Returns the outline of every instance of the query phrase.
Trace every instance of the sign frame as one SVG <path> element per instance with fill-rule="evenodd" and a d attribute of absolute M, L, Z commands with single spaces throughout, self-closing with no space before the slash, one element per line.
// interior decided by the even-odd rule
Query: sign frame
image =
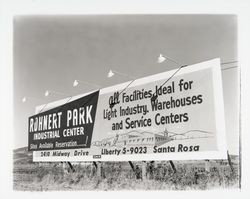
<path fill-rule="evenodd" d="M 215 59 L 211 60 L 184 67 L 177 73 L 174 77 L 210 68 L 212 69 L 213 86 L 215 118 L 216 131 L 217 143 L 218 150 L 214 151 L 203 151 L 197 152 L 171 153 L 163 154 L 155 153 L 135 155 L 131 154 L 127 155 L 101 155 L 101 157 L 92 155 L 83 157 L 74 156 L 66 157 L 38 157 L 39 151 L 33 151 L 33 161 L 56 161 L 75 161 L 73 162 L 82 161 L 149 161 L 154 160 L 158 161 L 163 160 L 190 160 L 213 159 L 226 159 L 227 157 L 226 135 L 225 128 L 224 103 L 223 96 L 222 79 L 221 75 L 220 58 Z M 166 77 L 170 77 L 176 70 L 176 69 L 168 71 L 161 73 L 138 79 L 135 80 L 131 86 L 132 87 L 139 86 L 144 84 L 150 82 L 166 79 Z M 101 89 L 100 88 L 99 95 L 100 95 L 121 90 L 131 82 L 126 82 L 124 83 Z M 64 104 L 68 99 L 64 99 L 47 104 L 45 109 L 42 111 L 45 111 L 57 106 Z M 72 98 L 69 102 L 92 93 L 93 92 L 91 92 L 84 94 L 72 97 Z M 36 107 L 36 113 L 38 113 L 45 105 L 40 106 Z M 64 149 L 60 151 L 69 151 L 75 149 L 65 150 Z"/>

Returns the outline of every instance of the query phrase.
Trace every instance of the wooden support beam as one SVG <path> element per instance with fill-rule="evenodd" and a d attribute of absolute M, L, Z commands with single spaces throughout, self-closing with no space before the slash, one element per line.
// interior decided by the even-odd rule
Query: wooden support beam
<path fill-rule="evenodd" d="M 232 173 L 234 173 L 234 171 L 232 163 L 228 150 L 227 151 L 227 157 L 229 165 L 231 169 Z"/>
<path fill-rule="evenodd" d="M 177 172 L 176 168 L 172 160 L 169 161 L 172 168 L 175 174 Z"/>
<path fill-rule="evenodd" d="M 205 171 L 210 172 L 210 163 L 208 159 L 206 159 L 205 162 Z"/>
<path fill-rule="evenodd" d="M 70 168 L 74 173 L 75 171 L 75 170 L 73 166 L 70 162 L 67 162 Z"/>
<path fill-rule="evenodd" d="M 136 179 L 141 179 L 142 176 L 140 175 L 143 173 L 141 173 L 139 168 L 137 164 L 136 168 L 131 161 L 128 161 L 136 177 Z"/>
<path fill-rule="evenodd" d="M 102 163 L 100 162 L 97 163 L 98 166 L 97 167 L 96 174 L 98 178 L 101 178 L 102 176 Z"/>
<path fill-rule="evenodd" d="M 135 172 L 135 169 L 133 163 L 130 161 L 128 161 L 133 171 Z"/>
<path fill-rule="evenodd" d="M 99 178 L 103 177 L 102 176 L 103 169 L 102 171 L 103 167 L 102 169 L 102 163 L 100 162 L 93 161 L 93 164 L 95 167 L 96 168 L 95 173 L 92 174 L 94 174 Z"/>
<path fill-rule="evenodd" d="M 66 171 L 66 166 L 65 162 L 61 162 L 61 165 L 64 171 Z"/>
<path fill-rule="evenodd" d="M 96 167 L 98 167 L 96 162 L 94 160 L 93 163 L 96 169 L 98 168 Z"/>
<path fill-rule="evenodd" d="M 146 173 L 146 169 L 147 165 L 146 161 L 143 161 L 142 164 L 142 180 L 146 180 L 147 176 Z"/>
<path fill-rule="evenodd" d="M 151 180 L 152 179 L 154 179 L 154 173 L 155 163 L 154 165 L 155 161 L 151 161 L 150 160 L 148 169 L 147 174 L 147 178 Z"/>

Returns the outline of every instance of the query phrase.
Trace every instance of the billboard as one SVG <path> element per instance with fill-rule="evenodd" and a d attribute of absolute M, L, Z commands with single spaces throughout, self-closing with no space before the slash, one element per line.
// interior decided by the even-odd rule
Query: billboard
<path fill-rule="evenodd" d="M 106 88 L 78 97 L 65 104 L 61 101 L 48 105 L 49 110 L 37 114 L 29 118 L 29 150 L 33 151 L 33 161 L 129 161 L 152 160 L 210 159 L 221 159 L 226 158 L 226 146 L 223 95 L 221 77 L 220 58 L 208 61 L 181 68 L 173 77 L 169 79 L 176 71 L 176 69 Z M 52 118 L 46 122 L 51 124 L 50 131 L 58 131 L 59 137 L 48 136 L 48 129 L 39 128 L 39 118 Z M 34 140 L 37 134 L 44 139 Z M 50 147 L 40 148 L 46 142 Z M 38 148 L 31 148 L 31 144 L 35 144 Z M 77 129 L 75 134 L 72 129 Z"/>

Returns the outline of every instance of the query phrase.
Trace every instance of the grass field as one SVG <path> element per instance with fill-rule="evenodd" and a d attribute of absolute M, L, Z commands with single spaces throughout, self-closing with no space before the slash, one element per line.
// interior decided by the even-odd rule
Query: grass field
<path fill-rule="evenodd" d="M 140 162 L 134 162 L 135 166 L 137 164 L 139 169 L 134 172 L 127 162 L 122 162 L 110 163 L 112 162 L 102 163 L 103 167 L 101 177 L 97 177 L 95 165 L 74 165 L 75 173 L 66 165 L 59 163 L 44 163 L 46 164 L 33 163 L 30 161 L 16 161 L 14 164 L 14 171 L 13 169 L 14 179 L 13 186 L 14 190 L 27 191 L 39 191 L 62 190 L 191 190 L 201 190 L 227 188 L 239 188 L 239 181 L 238 164 L 234 164 L 234 172 L 232 172 L 228 164 L 222 164 L 214 161 L 210 161 L 210 171 L 205 171 L 204 165 L 204 161 L 191 162 L 185 161 L 181 161 L 175 162 L 177 172 L 175 173 L 168 161 L 157 162 L 151 172 L 147 172 L 147 179 L 142 180 L 140 174 L 141 176 Z"/>

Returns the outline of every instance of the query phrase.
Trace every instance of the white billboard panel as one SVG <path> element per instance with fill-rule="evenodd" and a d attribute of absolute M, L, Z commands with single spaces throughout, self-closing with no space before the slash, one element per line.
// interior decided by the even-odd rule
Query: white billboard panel
<path fill-rule="evenodd" d="M 68 104 L 63 105 L 64 99 L 53 103 L 53 107 L 48 105 L 51 109 L 44 112 L 43 117 L 49 114 L 58 113 L 57 109 L 53 108 L 59 105 L 62 116 L 62 120 L 72 125 L 65 125 L 65 128 L 80 127 L 87 129 L 82 138 L 86 139 L 91 138 L 83 149 L 77 142 L 81 143 L 81 137 L 75 138 L 79 134 L 68 133 L 66 139 L 63 133 L 56 138 L 58 140 L 65 140 L 59 144 L 55 144 L 52 137 L 49 141 L 51 147 L 46 149 L 39 148 L 39 141 L 37 141 L 37 147 L 33 154 L 33 161 L 129 161 L 152 160 L 173 160 L 196 159 L 221 159 L 226 158 L 226 146 L 224 112 L 224 108 L 221 75 L 220 59 L 214 59 L 212 60 L 188 66 L 181 68 L 168 82 L 168 80 L 177 70 L 173 70 L 102 89 L 98 92 L 73 98 Z M 80 99 L 86 101 L 90 95 L 95 95 L 95 101 L 88 101 L 88 107 L 93 107 L 93 124 L 86 124 L 77 122 L 83 114 L 78 111 L 85 108 Z M 71 146 L 66 144 L 71 138 L 76 141 L 76 145 Z M 32 118 L 39 118 L 40 113 Z M 59 129 L 64 133 L 66 129 Z M 30 142 L 32 144 L 33 133 Z M 37 107 L 37 112 L 41 107 Z M 85 125 L 91 125 L 91 127 Z"/>

